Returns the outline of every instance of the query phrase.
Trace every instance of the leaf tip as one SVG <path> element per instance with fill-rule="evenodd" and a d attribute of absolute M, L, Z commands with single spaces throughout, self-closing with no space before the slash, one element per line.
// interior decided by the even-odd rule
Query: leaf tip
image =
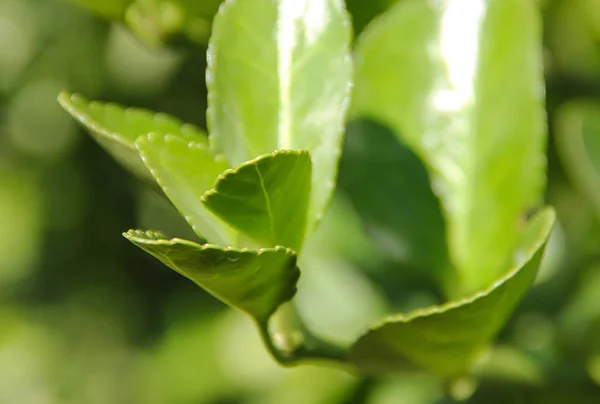
<path fill-rule="evenodd" d="M 69 100 L 72 94 L 65 90 L 64 90 L 60 92 L 57 98 L 57 99 L 61 105 Z"/>
<path fill-rule="evenodd" d="M 80 104 L 88 102 L 82 95 L 75 93 L 71 93 L 65 90 L 59 93 L 57 100 L 62 107 L 68 112 L 73 115 L 76 115 L 75 107 Z"/>
<path fill-rule="evenodd" d="M 154 241 L 167 240 L 167 236 L 163 233 L 159 231 L 153 230 L 147 230 L 131 229 L 126 232 L 123 232 L 122 235 L 127 239 L 132 242 L 139 241 Z"/>

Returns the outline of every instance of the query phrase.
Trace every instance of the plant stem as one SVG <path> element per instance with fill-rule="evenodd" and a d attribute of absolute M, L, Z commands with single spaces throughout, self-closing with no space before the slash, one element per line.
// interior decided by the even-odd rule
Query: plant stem
<path fill-rule="evenodd" d="M 285 366 L 293 366 L 305 361 L 314 360 L 325 360 L 344 365 L 348 364 L 348 349 L 335 343 L 318 338 L 309 331 L 300 318 L 294 306 L 290 303 L 286 303 L 273 315 L 271 321 L 257 322 L 261 337 L 268 350 L 278 362 Z"/>

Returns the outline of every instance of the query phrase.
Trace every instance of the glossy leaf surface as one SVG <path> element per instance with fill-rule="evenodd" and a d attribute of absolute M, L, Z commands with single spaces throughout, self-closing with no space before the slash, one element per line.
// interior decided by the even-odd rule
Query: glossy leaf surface
<path fill-rule="evenodd" d="M 589 100 L 580 100 L 567 103 L 559 109 L 556 116 L 557 151 L 561 157 L 567 171 L 577 185 L 590 199 L 596 208 L 596 212 L 600 215 L 600 103 Z"/>
<path fill-rule="evenodd" d="M 134 144 L 137 138 L 152 132 L 165 133 L 202 143 L 207 143 L 207 138 L 201 130 L 189 124 L 184 124 L 176 118 L 166 114 L 152 112 L 137 108 L 126 108 L 115 103 L 90 102 L 81 96 L 62 93 L 59 97 L 60 104 L 76 119 L 85 127 L 98 143 L 108 151 L 119 163 L 139 177 L 154 182 L 153 178 L 144 165 Z"/>
<path fill-rule="evenodd" d="M 358 340 L 352 350 L 351 358 L 359 367 L 375 371 L 396 370 L 408 367 L 417 367 L 445 376 L 455 376 L 468 369 L 476 355 L 484 348 L 503 326 L 536 276 L 546 243 L 554 223 L 555 215 L 551 208 L 546 208 L 531 219 L 520 238 L 519 246 L 514 253 L 516 264 L 511 270 L 487 289 L 470 297 L 406 314 L 393 315 L 376 325 Z"/>
<path fill-rule="evenodd" d="M 208 244 L 202 245 L 182 239 L 168 239 L 160 232 L 131 230 L 123 235 L 134 244 L 152 255 L 172 269 L 196 283 L 222 301 L 249 314 L 260 322 L 266 321 L 279 305 L 293 297 L 296 291 L 296 282 L 299 276 L 299 271 L 296 266 L 296 255 L 289 250 L 281 247 L 256 251 L 224 248 Z"/>
<path fill-rule="evenodd" d="M 266 246 L 272 247 L 280 245 L 299 251 L 304 239 L 311 183 L 311 164 L 309 152 L 281 150 L 258 158 L 226 172 L 217 181 L 214 188 L 203 196 L 203 204 L 219 217 L 233 227 Z"/>
<path fill-rule="evenodd" d="M 232 166 L 280 149 L 305 149 L 310 152 L 313 166 L 309 224 L 314 223 L 322 216 L 334 188 L 352 73 L 350 53 L 351 28 L 342 0 L 233 0 L 225 3 L 215 18 L 208 56 L 207 82 L 209 93 L 208 122 L 212 146 L 224 154 Z"/>
<path fill-rule="evenodd" d="M 526 210 L 540 201 L 545 184 L 545 127 L 540 25 L 537 7 L 533 2 L 517 0 L 478 0 L 468 4 L 460 0 L 442 2 L 407 0 L 398 3 L 367 28 L 357 45 L 357 70 L 353 109 L 354 115 L 371 117 L 391 127 L 429 166 L 433 188 L 442 201 L 447 222 L 451 257 L 458 270 L 464 292 L 472 292 L 487 286 L 500 275 L 508 260 L 518 234 L 518 223 Z"/>
<path fill-rule="evenodd" d="M 235 231 L 218 219 L 202 205 L 201 200 L 203 193 L 212 188 L 217 176 L 230 166 L 220 157 L 215 158 L 204 144 L 192 141 L 173 135 L 164 135 L 153 133 L 138 139 L 136 144 L 143 161 L 171 201 L 192 227 L 197 234 L 212 243 L 227 246 L 234 246 L 236 241 Z"/>
<path fill-rule="evenodd" d="M 441 283 L 452 274 L 449 261 L 445 237 L 445 226 L 438 200 L 431 189 L 428 175 L 422 163 L 414 153 L 398 141 L 394 133 L 384 126 L 368 120 L 357 120 L 348 126 L 346 143 L 342 157 L 339 184 L 340 189 L 346 194 L 358 212 L 376 245 L 394 259 L 409 267 L 422 271 L 426 271 L 437 281 Z"/>

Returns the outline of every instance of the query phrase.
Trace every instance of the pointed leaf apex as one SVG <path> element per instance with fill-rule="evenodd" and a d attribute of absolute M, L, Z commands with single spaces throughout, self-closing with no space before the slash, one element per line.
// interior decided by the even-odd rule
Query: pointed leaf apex
<path fill-rule="evenodd" d="M 303 242 L 307 225 L 308 206 L 311 189 L 311 160 L 308 151 L 278 150 L 242 164 L 219 175 L 213 189 L 206 191 L 201 198 L 202 203 L 216 215 L 234 228 L 262 244 L 271 247 L 281 244 L 298 252 Z"/>

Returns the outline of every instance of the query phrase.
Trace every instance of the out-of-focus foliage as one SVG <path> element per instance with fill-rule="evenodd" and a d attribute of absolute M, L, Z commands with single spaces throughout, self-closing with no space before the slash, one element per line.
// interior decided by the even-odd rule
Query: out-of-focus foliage
<path fill-rule="evenodd" d="M 382 379 L 362 379 L 336 369 L 311 367 L 280 369 L 268 355 L 250 321 L 238 313 L 226 310 L 213 298 L 135 248 L 117 234 L 130 227 L 158 228 L 181 237 L 194 237 L 187 224 L 166 201 L 138 183 L 108 157 L 56 104 L 56 94 L 65 88 L 88 96 L 169 113 L 205 129 L 206 89 L 203 74 L 206 50 L 193 41 L 160 47 L 147 45 L 117 20 L 106 20 L 71 3 L 57 0 L 0 0 L 0 274 L 0 403 L 340 403 L 443 403 L 444 390 L 433 377 L 412 374 Z M 562 159 L 556 112 L 565 103 L 583 97 L 594 100 L 600 97 L 600 23 L 596 0 L 546 0 L 537 2 L 544 15 L 546 81 L 550 134 L 547 202 L 556 208 L 559 221 L 535 285 L 499 337 L 499 346 L 483 357 L 474 380 L 459 380 L 449 388 L 457 398 L 474 392 L 468 403 L 600 403 L 600 317 L 598 253 L 600 249 L 600 223 L 594 203 L 567 159 Z M 399 237 L 371 224 L 363 233 L 360 207 L 349 204 L 344 190 L 340 190 L 314 236 L 306 243 L 297 303 L 308 324 L 328 336 L 355 336 L 383 312 L 404 311 L 441 302 L 439 290 L 428 274 L 413 270 L 403 257 L 383 253 L 398 243 Z M 385 8 L 386 2 L 347 1 L 359 32 L 370 19 Z M 339 182 L 360 190 L 360 182 L 386 182 L 388 178 L 354 178 L 348 165 L 342 164 Z M 208 38 L 208 23 L 189 29 Z M 401 161 L 404 151 L 390 149 Z M 577 133 L 577 127 L 559 129 Z M 345 146 L 350 152 L 352 135 Z"/>
<path fill-rule="evenodd" d="M 222 0 L 66 0 L 72 3 L 111 20 L 124 22 L 142 40 L 151 46 L 155 46 L 174 41 L 180 37 L 199 44 L 206 44 L 211 30 L 211 22 Z"/>
<path fill-rule="evenodd" d="M 566 103 L 559 108 L 556 115 L 557 143 L 557 151 L 567 169 L 567 173 L 581 192 L 585 193 L 600 215 L 600 135 L 600 103 L 583 99 Z"/>

